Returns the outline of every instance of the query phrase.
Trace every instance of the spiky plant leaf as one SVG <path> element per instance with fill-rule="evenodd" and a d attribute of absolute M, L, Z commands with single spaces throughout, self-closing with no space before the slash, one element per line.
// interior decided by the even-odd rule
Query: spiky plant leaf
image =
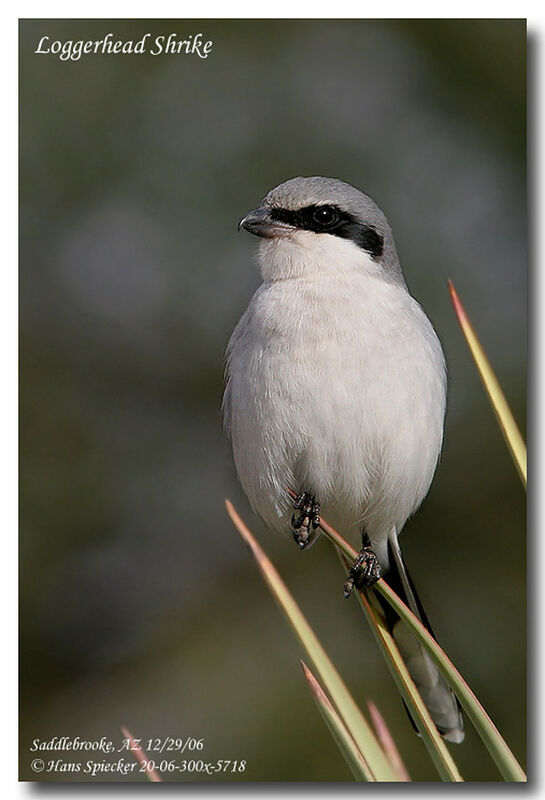
<path fill-rule="evenodd" d="M 121 725 L 121 730 L 125 739 L 129 741 L 131 751 L 136 760 L 143 767 L 147 779 L 151 782 L 163 782 L 156 770 L 149 767 L 149 760 L 147 755 L 134 738 L 131 732 L 125 727 Z"/>
<path fill-rule="evenodd" d="M 522 782 L 527 780 L 525 773 L 487 713 L 467 683 L 436 641 L 413 613 L 389 586 L 383 578 L 374 585 L 375 590 L 380 592 L 398 614 L 408 625 L 426 649 L 455 693 L 505 780 L 509 781 Z M 320 527 L 333 544 L 345 555 L 350 563 L 356 558 L 357 554 L 354 548 L 333 528 L 322 517 Z"/>
<path fill-rule="evenodd" d="M 435 725 L 401 656 L 392 635 L 388 628 L 373 591 L 365 590 L 356 593 L 399 691 L 408 708 L 431 758 L 444 781 L 457 782 L 464 781 L 445 743 L 439 734 Z M 347 571 L 350 566 L 345 557 L 341 556 Z"/>
<path fill-rule="evenodd" d="M 398 750 L 392 735 L 381 714 L 377 706 L 371 700 L 367 700 L 367 704 L 371 719 L 379 740 L 387 756 L 389 761 L 401 782 L 410 782 L 411 778 Z"/>
<path fill-rule="evenodd" d="M 272 564 L 236 511 L 230 501 L 226 499 L 226 508 L 232 521 L 251 551 L 264 578 L 306 651 L 344 724 L 369 767 L 374 780 L 379 781 L 395 781 L 395 775 L 374 733 L 350 694 L 345 685 L 295 601 Z"/>
<path fill-rule="evenodd" d="M 452 300 L 457 317 L 484 386 L 524 486 L 527 484 L 527 453 L 526 446 L 499 383 L 487 357 L 455 289 L 450 279 L 448 283 Z"/>
<path fill-rule="evenodd" d="M 357 781 L 370 781 L 374 780 L 370 769 L 343 722 L 317 680 L 305 663 L 301 660 L 304 675 L 310 688 L 313 697 L 326 724 L 353 774 Z"/>

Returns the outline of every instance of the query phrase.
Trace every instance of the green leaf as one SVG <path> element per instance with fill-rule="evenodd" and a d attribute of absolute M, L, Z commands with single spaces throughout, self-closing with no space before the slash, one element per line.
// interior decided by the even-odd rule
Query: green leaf
<path fill-rule="evenodd" d="M 435 640 L 420 621 L 389 586 L 383 578 L 373 585 L 374 590 L 379 591 L 397 613 L 407 624 L 426 649 L 455 693 L 505 780 L 520 782 L 526 781 L 526 775 L 496 727 L 467 683 Z M 322 517 L 320 527 L 331 541 L 346 557 L 351 564 L 357 556 L 355 549 L 333 528 Z"/>
<path fill-rule="evenodd" d="M 355 591 L 356 595 L 370 624 L 376 639 L 384 655 L 388 666 L 400 693 L 409 709 L 424 743 L 443 781 L 460 782 L 464 781 L 451 755 L 437 729 L 400 654 L 396 644 L 388 628 L 375 596 L 372 591 Z M 348 571 L 350 564 L 344 555 L 340 557 Z"/>
<path fill-rule="evenodd" d="M 250 549 L 264 578 L 306 651 L 344 724 L 369 767 L 374 780 L 379 781 L 395 781 L 395 776 L 385 755 L 370 726 L 367 722 L 298 606 L 272 564 L 236 511 L 230 501 L 226 499 L 226 508 L 235 526 Z"/>
<path fill-rule="evenodd" d="M 391 734 L 382 716 L 377 707 L 372 701 L 368 700 L 367 705 L 377 736 L 397 776 L 399 781 L 404 782 L 410 782 L 411 779 L 401 757 Z"/>
<path fill-rule="evenodd" d="M 451 281 L 449 279 L 448 284 L 452 300 L 457 317 L 484 386 L 522 481 L 525 487 L 527 483 L 527 453 L 526 446 L 498 381 L 488 359 Z"/>
<path fill-rule="evenodd" d="M 372 773 L 369 766 L 356 746 L 346 727 L 332 705 L 324 691 L 306 664 L 301 660 L 304 675 L 308 683 L 314 699 L 332 735 L 354 776 L 359 781 L 374 781 Z"/>
<path fill-rule="evenodd" d="M 436 641 L 422 624 L 385 581 L 381 579 L 375 586 L 398 614 L 409 626 L 428 652 L 453 690 L 505 780 L 523 782 L 527 780 L 524 772 L 503 738 L 485 710 L 467 683 Z"/>

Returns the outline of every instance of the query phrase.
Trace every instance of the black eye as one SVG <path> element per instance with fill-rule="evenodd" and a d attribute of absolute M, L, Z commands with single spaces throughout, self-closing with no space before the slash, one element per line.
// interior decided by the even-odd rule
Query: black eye
<path fill-rule="evenodd" d="M 329 206 L 320 206 L 315 208 L 312 215 L 315 223 L 321 227 L 326 228 L 330 227 L 337 221 L 338 217 L 336 210 Z"/>

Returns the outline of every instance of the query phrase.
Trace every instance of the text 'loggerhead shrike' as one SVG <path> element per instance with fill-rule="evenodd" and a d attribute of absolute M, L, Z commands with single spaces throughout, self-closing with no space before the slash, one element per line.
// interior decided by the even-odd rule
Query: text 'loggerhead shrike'
<path fill-rule="evenodd" d="M 428 492 L 441 451 L 446 399 L 445 362 L 440 342 L 424 311 L 408 291 L 387 219 L 371 198 L 343 181 L 321 177 L 296 177 L 269 191 L 259 208 L 245 215 L 239 226 L 260 237 L 259 260 L 263 281 L 231 336 L 227 351 L 226 387 L 223 401 L 224 425 L 231 439 L 237 473 L 253 508 L 273 530 L 291 531 L 300 548 L 305 549 L 315 538 L 321 513 L 344 537 L 361 542 L 361 551 L 344 586 L 347 597 L 354 587 L 370 586 L 383 574 L 422 622 L 430 627 L 403 562 L 397 538 L 407 519 L 417 510 Z M 399 649 L 440 733 L 449 741 L 461 742 L 464 737 L 460 705 L 426 652 L 392 610 L 385 605 L 385 614 Z M 287 486 L 299 494 L 295 502 L 289 497 Z"/>

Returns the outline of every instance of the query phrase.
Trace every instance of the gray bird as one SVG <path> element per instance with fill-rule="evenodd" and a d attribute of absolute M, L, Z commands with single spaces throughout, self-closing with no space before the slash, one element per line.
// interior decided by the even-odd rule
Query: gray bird
<path fill-rule="evenodd" d="M 407 519 L 417 510 L 428 492 L 441 451 L 446 400 L 446 369 L 441 344 L 424 311 L 408 291 L 387 219 L 372 199 L 344 181 L 322 177 L 294 178 L 269 191 L 258 208 L 244 216 L 239 226 L 259 237 L 259 263 L 263 280 L 229 340 L 226 360 L 226 386 L 223 401 L 224 426 L 231 439 L 236 470 L 252 507 L 272 529 L 291 533 L 302 550 L 315 540 L 321 513 L 340 533 L 362 547 L 344 588 L 347 597 L 355 587 L 370 586 L 383 574 L 423 623 L 430 627 L 403 562 L 398 537 Z M 390 608 L 384 611 L 401 653 L 440 733 L 450 742 L 461 742 L 464 736 L 460 705 L 426 652 Z M 295 502 L 289 497 L 287 486 L 298 494 Z"/>

